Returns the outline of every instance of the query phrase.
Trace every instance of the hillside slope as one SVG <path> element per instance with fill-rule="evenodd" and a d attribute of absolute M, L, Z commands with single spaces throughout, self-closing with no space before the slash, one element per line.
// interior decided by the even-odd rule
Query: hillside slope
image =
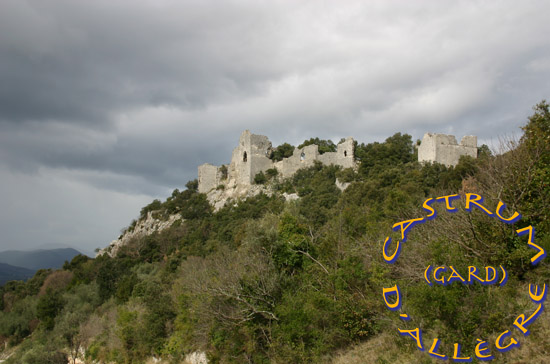
<path fill-rule="evenodd" d="M 531 263 L 536 252 L 527 245 L 529 237 L 516 231 L 536 226 L 536 243 L 547 252 L 550 248 L 550 112 L 547 103 L 540 103 L 524 128 L 524 136 L 501 155 L 493 155 L 484 147 L 478 158 L 462 157 L 456 167 L 418 163 L 411 136 L 397 133 L 381 143 L 355 144 L 358 169 L 316 163 L 286 179 L 274 174 L 257 181 L 268 186 L 272 194 L 232 200 L 215 212 L 204 193 L 198 193 L 198 181 L 190 181 L 184 191 L 175 190 L 165 201 L 155 200 L 141 210 L 140 221 L 150 215 L 166 224 L 166 228 L 132 236 L 113 255 L 103 254 L 93 259 L 79 255 L 56 271 L 41 270 L 26 282 L 11 282 L 1 287 L 0 338 L 16 351 L 5 363 L 67 363 L 67 359 L 109 363 L 185 362 L 190 357 L 208 359 L 209 364 L 266 363 L 430 363 L 438 361 L 427 354 L 435 337 L 441 341 L 438 351 L 452 356 L 454 343 L 460 343 L 462 356 L 475 356 L 478 340 L 486 340 L 496 363 L 543 363 L 548 356 L 550 325 L 547 312 L 531 320 L 529 337 L 512 326 L 517 317 L 533 315 L 538 306 L 529 295 L 529 283 L 540 287 L 550 279 L 550 266 L 544 258 L 537 265 Z M 424 274 L 429 266 L 448 267 L 440 273 L 450 280 L 450 268 L 467 275 L 473 265 L 485 273 L 491 267 L 506 268 L 507 281 L 464 284 L 456 276 L 451 284 L 427 284 Z M 522 345 L 502 354 L 495 350 L 495 338 L 508 329 Z M 382 289 L 400 286 L 401 311 L 389 311 L 383 299 Z M 418 350 L 412 337 L 400 335 L 398 329 L 421 327 L 425 351 Z M 408 231 L 406 243 L 395 225 L 410 219 L 423 219 Z M 383 257 L 397 247 L 400 240 L 399 258 L 391 264 Z M 434 209 L 435 219 L 428 218 L 426 204 Z M 350 184 L 341 191 L 336 185 L 337 180 Z M 406 312 L 412 320 L 404 322 L 400 315 Z M 128 232 L 138 227 L 138 221 L 131 223 Z M 504 219 L 521 212 L 521 218 Z M 298 196 L 287 202 L 285 194 Z M 388 237 L 394 242 L 383 249 Z M 479 203 L 472 208 L 471 197 Z M 182 217 L 170 222 L 174 214 Z"/>

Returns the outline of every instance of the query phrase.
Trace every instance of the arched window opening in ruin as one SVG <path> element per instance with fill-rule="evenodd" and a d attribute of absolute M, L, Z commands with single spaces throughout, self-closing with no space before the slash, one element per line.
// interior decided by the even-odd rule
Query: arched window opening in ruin
<path fill-rule="evenodd" d="M 243 162 L 247 162 L 247 152 L 245 151 L 243 155 Z"/>
<path fill-rule="evenodd" d="M 301 161 L 305 160 L 305 154 L 306 153 L 302 152 L 300 158 Z"/>
<path fill-rule="evenodd" d="M 344 151 L 344 156 L 347 157 L 347 151 Z"/>

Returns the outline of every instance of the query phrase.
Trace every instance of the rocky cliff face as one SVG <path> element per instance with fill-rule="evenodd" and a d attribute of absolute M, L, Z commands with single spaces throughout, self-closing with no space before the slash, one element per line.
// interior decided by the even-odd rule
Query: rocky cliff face
<path fill-rule="evenodd" d="M 161 219 L 155 218 L 155 212 L 153 211 L 148 213 L 145 219 L 139 220 L 133 228 L 127 230 L 117 239 L 112 241 L 109 246 L 99 251 L 97 255 L 108 254 L 112 257 L 116 256 L 121 247 L 129 243 L 133 239 L 150 235 L 156 232 L 160 232 L 168 228 L 176 221 L 182 219 L 180 214 L 171 215 L 166 219 Z"/>

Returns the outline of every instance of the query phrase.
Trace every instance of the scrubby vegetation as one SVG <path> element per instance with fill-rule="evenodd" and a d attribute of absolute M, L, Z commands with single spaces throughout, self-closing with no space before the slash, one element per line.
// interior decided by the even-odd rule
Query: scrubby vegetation
<path fill-rule="evenodd" d="M 271 154 L 270 154 L 269 158 L 275 161 L 280 161 L 293 155 L 294 150 L 294 146 L 291 145 L 287 143 L 284 143 L 273 149 Z"/>
<path fill-rule="evenodd" d="M 325 140 L 321 139 L 317 138 L 309 138 L 311 139 L 305 141 L 297 147 L 301 149 L 306 146 L 311 145 L 316 145 L 318 146 L 318 150 L 320 154 L 323 154 L 327 152 L 335 152 L 337 148 L 337 146 L 330 140 Z"/>
<path fill-rule="evenodd" d="M 462 158 L 456 167 L 417 164 L 413 141 L 409 135 L 397 133 L 382 143 L 359 144 L 354 148 L 359 165 L 358 171 L 316 164 L 277 184 L 272 197 L 264 194 L 229 204 L 215 213 L 192 180 L 184 191 L 175 190 L 164 202 L 156 200 L 141 210 L 141 218 L 150 212 L 164 217 L 178 212 L 184 219 L 163 232 L 130 241 L 114 258 L 104 255 L 92 260 L 79 255 L 58 271 L 40 271 L 27 282 L 10 282 L 1 288 L 0 338 L 7 343 L 5 351 L 17 349 L 5 363 L 65 363 L 83 352 L 87 361 L 143 364 L 152 355 L 179 364 L 190 351 L 206 351 L 211 363 L 347 363 L 432 362 L 431 357 L 416 350 L 413 340 L 397 335 L 403 322 L 388 313 L 382 299 L 382 288 L 399 282 L 404 297 L 404 309 L 424 331 L 425 346 L 436 336 L 442 341 L 439 351 L 451 354 L 454 342 L 462 343 L 463 354 L 472 356 L 477 338 L 491 339 L 510 326 L 517 314 L 533 312 L 527 293 L 527 283 L 548 282 L 550 269 L 544 260 L 536 269 L 528 262 L 534 251 L 513 230 L 534 224 L 537 243 L 550 250 L 550 114 L 546 102 L 537 105 L 520 140 L 494 156 L 484 148 L 478 159 Z M 426 198 L 473 191 L 485 197 L 485 205 L 493 211 L 499 200 L 507 202 L 507 212 L 520 211 L 524 217 L 514 226 L 502 224 L 477 210 L 465 213 L 462 200 L 454 201 L 460 212 L 453 215 L 438 207 L 438 218 L 413 229 L 399 259 L 393 266 L 383 263 L 381 245 L 395 222 L 426 215 L 421 206 Z M 470 266 L 504 265 L 510 276 L 505 287 L 456 284 L 428 287 L 422 274 L 427 264 L 450 265 L 463 272 Z M 550 345 L 548 320 L 545 313 L 530 327 L 532 334 L 522 341 L 522 348 L 507 354 L 493 353 L 499 363 L 537 362 Z M 284 203 L 281 192 L 297 193 L 300 200 Z M 335 186 L 335 179 L 352 183 L 343 193 Z M 257 184 L 276 177 L 269 170 Z"/>

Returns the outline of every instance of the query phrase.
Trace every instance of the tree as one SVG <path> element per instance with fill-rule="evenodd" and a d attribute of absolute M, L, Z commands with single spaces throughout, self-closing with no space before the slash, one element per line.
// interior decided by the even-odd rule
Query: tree
<path fill-rule="evenodd" d="M 55 329 L 55 336 L 61 339 L 64 346 L 69 349 L 69 354 L 72 364 L 75 364 L 82 347 L 85 347 L 86 343 L 90 338 L 81 330 L 83 325 L 88 319 L 94 310 L 100 303 L 97 284 L 91 284 L 89 285 L 78 285 L 71 294 L 65 294 L 65 304 L 63 310 L 58 317 Z"/>
<path fill-rule="evenodd" d="M 305 140 L 303 143 L 298 146 L 299 150 L 306 146 L 310 145 L 314 145 L 313 144 L 318 146 L 318 150 L 320 154 L 323 154 L 327 152 L 336 152 L 337 147 L 336 146 L 331 140 L 322 140 L 317 137 L 315 138 L 310 138 L 309 140 Z"/>
<path fill-rule="evenodd" d="M 189 181 L 185 185 L 187 189 L 191 191 L 198 191 L 198 180 L 196 179 Z"/>
<path fill-rule="evenodd" d="M 227 179 L 228 175 L 228 170 L 226 165 L 222 165 L 219 170 L 221 174 L 221 179 L 223 180 Z"/>
<path fill-rule="evenodd" d="M 44 326 L 47 330 L 52 330 L 55 324 L 54 319 L 62 309 L 64 304 L 64 301 L 59 291 L 54 291 L 49 287 L 47 291 L 38 301 L 37 308 L 37 316 L 42 322 Z"/>
<path fill-rule="evenodd" d="M 148 205 L 142 208 L 140 214 L 140 218 L 142 219 L 146 218 L 148 213 L 153 211 L 160 210 L 162 206 L 162 204 L 160 200 L 156 199 Z"/>
<path fill-rule="evenodd" d="M 370 177 L 380 173 L 381 170 L 395 166 L 415 161 L 415 150 L 413 146 L 412 137 L 407 134 L 396 133 L 392 136 L 387 138 L 384 143 L 375 142 L 368 144 L 361 144 L 356 146 L 355 153 L 356 159 L 360 160 L 359 173 L 366 177 Z"/>
<path fill-rule="evenodd" d="M 67 356 L 62 352 L 54 349 L 45 345 L 37 345 L 23 355 L 22 360 L 22 364 L 67 364 L 68 362 Z"/>
<path fill-rule="evenodd" d="M 181 206 L 181 214 L 184 219 L 198 219 L 206 217 L 210 215 L 212 211 L 212 207 L 208 201 L 205 194 L 201 194 L 195 193 Z"/>
<path fill-rule="evenodd" d="M 273 150 L 269 158 L 275 161 L 280 161 L 285 158 L 287 158 L 293 155 L 294 148 L 295 147 L 287 143 L 284 143 Z"/>
<path fill-rule="evenodd" d="M 271 168 L 267 170 L 266 171 L 265 176 L 266 174 L 267 179 L 272 179 L 276 177 L 279 173 L 277 169 L 275 168 Z"/>
<path fill-rule="evenodd" d="M 261 170 L 259 173 L 258 172 L 254 178 L 254 183 L 257 184 L 264 184 L 267 180 L 266 176 L 265 175 Z"/>
<path fill-rule="evenodd" d="M 550 227 L 548 220 L 548 215 L 550 211 L 550 115 L 549 104 L 544 100 L 534 107 L 535 113 L 529 117 L 529 122 L 522 128 L 524 134 L 520 140 L 520 147 L 526 148 L 529 161 L 527 161 L 526 165 L 532 164 L 533 170 L 525 170 L 525 174 L 530 174 L 531 178 L 526 181 L 528 189 L 525 199 L 524 208 L 527 208 L 532 218 L 538 224 L 544 225 L 546 228 Z"/>
<path fill-rule="evenodd" d="M 490 149 L 486 144 L 482 144 L 478 149 L 477 157 L 480 158 L 487 158 L 492 156 L 492 153 Z"/>

